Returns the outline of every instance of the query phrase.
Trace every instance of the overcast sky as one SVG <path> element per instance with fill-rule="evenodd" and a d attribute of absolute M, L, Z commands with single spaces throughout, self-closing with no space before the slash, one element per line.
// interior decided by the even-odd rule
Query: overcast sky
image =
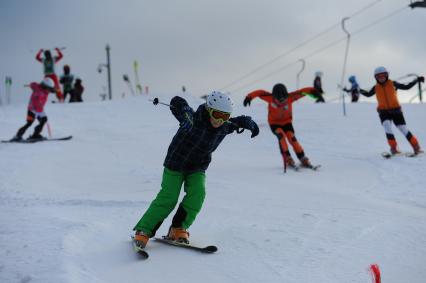
<path fill-rule="evenodd" d="M 61 75 L 63 64 L 70 64 L 73 73 L 82 78 L 86 89 L 86 100 L 100 100 L 99 94 L 106 85 L 106 74 L 97 72 L 98 65 L 106 62 L 105 45 L 110 43 L 112 60 L 113 96 L 117 98 L 124 92 L 130 94 L 121 76 L 127 73 L 134 82 L 132 62 L 137 59 L 141 67 L 140 77 L 143 85 L 149 85 L 151 92 L 163 92 L 178 93 L 183 85 L 194 95 L 201 95 L 215 89 L 220 89 L 312 37 L 367 6 L 376 3 L 370 8 L 348 20 L 345 25 L 349 31 L 356 31 L 409 4 L 409 0 L 361 0 L 357 1 L 339 0 L 312 1 L 304 0 L 293 1 L 277 0 L 182 0 L 176 1 L 148 0 L 0 0 L 0 92 L 4 94 L 4 77 L 9 74 L 14 80 L 14 96 L 24 96 L 27 91 L 21 86 L 31 81 L 40 81 L 42 77 L 42 66 L 34 59 L 38 48 L 66 47 L 63 60 L 58 63 L 56 70 Z M 368 88 L 373 85 L 373 69 L 380 64 L 386 66 L 394 78 L 410 73 L 426 74 L 426 9 L 413 9 L 407 8 L 352 37 L 348 57 L 347 75 L 356 74 L 362 86 Z M 249 91 L 261 88 L 270 90 L 275 82 L 284 82 L 290 90 L 296 88 L 296 75 L 302 65 L 296 61 L 345 36 L 340 27 L 336 26 L 333 30 L 269 65 L 243 80 L 224 89 L 232 92 L 235 97 L 241 97 Z M 306 69 L 301 75 L 301 86 L 312 85 L 314 71 L 320 70 L 324 72 L 323 82 L 326 93 L 336 95 L 344 60 L 345 40 L 334 46 L 306 59 Z M 274 71 L 286 66 L 280 73 Z"/>

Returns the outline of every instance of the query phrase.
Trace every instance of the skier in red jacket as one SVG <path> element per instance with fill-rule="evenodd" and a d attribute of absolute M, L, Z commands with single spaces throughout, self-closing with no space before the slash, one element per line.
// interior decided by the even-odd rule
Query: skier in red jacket
<path fill-rule="evenodd" d="M 47 101 L 49 93 L 54 93 L 56 90 L 52 79 L 45 77 L 41 83 L 32 82 L 29 86 L 33 92 L 30 98 L 27 115 L 26 124 L 18 130 L 17 134 L 10 141 L 18 142 L 22 141 L 22 137 L 27 129 L 32 125 L 35 119 L 39 120 L 39 124 L 35 127 L 34 132 L 27 140 L 36 140 L 43 139 L 43 135 L 42 137 L 41 134 L 43 128 L 48 119 L 44 111 L 44 107 Z"/>
<path fill-rule="evenodd" d="M 51 53 L 50 50 L 46 50 L 40 49 L 37 54 L 36 56 L 36 60 L 42 63 L 45 77 L 49 77 L 53 80 L 56 94 L 57 97 L 60 102 L 63 102 L 64 98 L 60 87 L 59 80 L 55 72 L 55 64 L 63 58 L 63 54 L 61 52 L 59 48 L 55 48 L 57 54 L 58 55 L 53 58 Z M 44 57 L 41 56 L 42 52 L 44 55 Z"/>

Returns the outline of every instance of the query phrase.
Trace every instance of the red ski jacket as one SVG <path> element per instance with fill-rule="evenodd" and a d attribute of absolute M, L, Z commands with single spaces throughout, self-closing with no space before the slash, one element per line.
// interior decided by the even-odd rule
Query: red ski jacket
<path fill-rule="evenodd" d="M 35 82 L 30 83 L 30 87 L 33 91 L 29 101 L 28 110 L 39 113 L 44 111 L 44 107 L 47 101 L 48 95 L 49 95 L 49 91 L 42 88 L 40 84 Z"/>

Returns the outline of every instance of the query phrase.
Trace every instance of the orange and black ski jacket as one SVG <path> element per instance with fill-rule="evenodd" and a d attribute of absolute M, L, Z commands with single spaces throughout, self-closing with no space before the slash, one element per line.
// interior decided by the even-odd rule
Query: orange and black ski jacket
<path fill-rule="evenodd" d="M 417 83 L 418 79 L 414 79 L 411 83 L 406 84 L 402 84 L 392 80 L 388 80 L 383 84 L 378 83 L 368 92 L 364 90 L 360 90 L 361 94 L 365 96 L 370 97 L 376 94 L 376 98 L 378 103 L 377 110 L 388 110 L 397 109 L 401 108 L 397 96 L 397 89 L 407 90 L 414 86 Z"/>
<path fill-rule="evenodd" d="M 247 95 L 251 100 L 258 97 L 268 103 L 268 123 L 271 125 L 284 125 L 292 122 L 292 103 L 306 95 L 316 95 L 317 92 L 318 91 L 311 87 L 306 87 L 290 93 L 287 102 L 283 103 L 279 103 L 276 99 L 274 99 L 271 93 L 263 90 L 258 90 L 251 92 Z"/>

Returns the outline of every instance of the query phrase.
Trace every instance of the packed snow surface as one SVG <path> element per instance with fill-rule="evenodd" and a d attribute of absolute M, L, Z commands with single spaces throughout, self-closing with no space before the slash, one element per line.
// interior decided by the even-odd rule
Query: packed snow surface
<path fill-rule="evenodd" d="M 245 109 L 237 98 L 234 115 L 250 115 L 260 125 L 260 135 L 252 140 L 248 132 L 229 135 L 213 155 L 213 160 L 207 172 L 207 196 L 202 210 L 190 230 L 192 243 L 200 245 L 218 245 L 219 251 L 215 254 L 202 254 L 150 241 L 147 248 L 151 258 L 142 262 L 133 251 L 130 242 L 132 229 L 160 188 L 164 156 L 179 125 L 167 107 L 150 103 L 147 97 L 135 97 L 109 102 L 74 104 L 48 104 L 46 108 L 53 137 L 73 134 L 73 140 L 30 144 L 0 144 L 0 282 L 241 282 L 294 282 L 315 283 L 370 282 L 369 265 L 377 262 L 381 269 L 383 283 L 421 283 L 426 281 L 426 215 L 425 156 L 410 158 L 402 156 L 385 160 L 380 155 L 388 146 L 373 102 L 347 105 L 348 115 L 343 118 L 341 104 L 315 104 L 305 101 L 294 103 L 294 126 L 299 140 L 313 164 L 323 165 L 317 172 L 306 169 L 284 173 L 277 140 L 272 134 L 267 123 L 266 105 L 260 101 L 253 101 L 251 107 Z M 26 109 L 22 106 L 0 107 L 0 138 L 9 140 L 25 122 Z M 421 144 L 426 145 L 426 106 L 421 104 L 404 104 L 403 108 L 408 127 L 418 138 Z M 405 152 L 412 150 L 403 136 L 395 130 L 400 147 Z M 157 235 L 165 235 L 172 213 L 160 229 Z M 191 107 L 196 108 L 203 100 L 187 97 Z M 166 104 L 172 96 L 160 96 Z"/>

